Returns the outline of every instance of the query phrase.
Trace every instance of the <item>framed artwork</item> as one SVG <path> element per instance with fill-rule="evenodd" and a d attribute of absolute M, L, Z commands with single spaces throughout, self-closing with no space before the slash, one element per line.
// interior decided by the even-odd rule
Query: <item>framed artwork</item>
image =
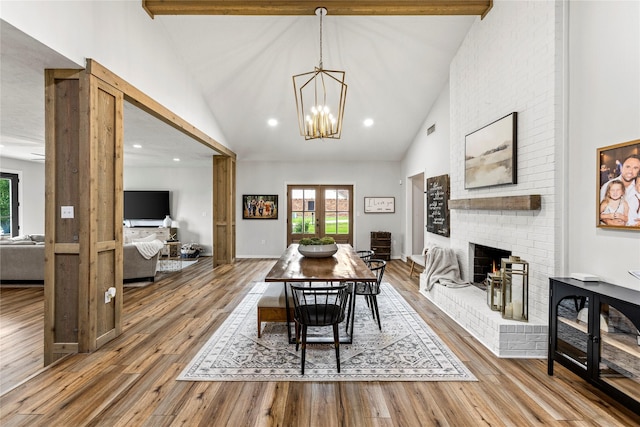
<path fill-rule="evenodd" d="M 635 140 L 597 149 L 596 193 L 597 219 L 597 227 L 606 228 L 615 228 L 635 230 L 640 230 L 640 140 Z"/>
<path fill-rule="evenodd" d="M 465 189 L 472 189 L 517 183 L 516 167 L 517 155 L 517 113 L 513 112 L 465 136 Z"/>
<path fill-rule="evenodd" d="M 243 209 L 243 219 L 278 219 L 278 195 L 242 195 Z"/>
<path fill-rule="evenodd" d="M 448 238 L 450 234 L 450 223 L 448 203 L 450 192 L 450 182 L 449 175 L 439 175 L 441 176 L 431 177 L 426 179 L 427 188 L 426 192 L 427 196 L 426 215 L 427 213 L 427 223 L 426 228 L 428 232 L 440 235 Z"/>
<path fill-rule="evenodd" d="M 364 213 L 395 213 L 395 197 L 364 197 Z"/>

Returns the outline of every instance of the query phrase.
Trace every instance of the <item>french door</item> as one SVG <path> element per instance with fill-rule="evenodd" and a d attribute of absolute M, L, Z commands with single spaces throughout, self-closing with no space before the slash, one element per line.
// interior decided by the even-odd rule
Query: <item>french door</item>
<path fill-rule="evenodd" d="M 337 243 L 344 243 L 353 244 L 353 185 L 287 185 L 287 196 L 288 215 L 287 224 L 287 244 L 296 243 L 303 238 L 332 236 Z"/>

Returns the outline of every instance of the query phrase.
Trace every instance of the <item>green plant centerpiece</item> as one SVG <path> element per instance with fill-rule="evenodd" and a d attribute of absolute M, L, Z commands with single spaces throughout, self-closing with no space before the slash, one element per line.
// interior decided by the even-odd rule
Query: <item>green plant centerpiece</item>
<path fill-rule="evenodd" d="M 298 251 L 305 257 L 316 258 L 320 258 L 331 257 L 337 252 L 338 248 L 333 237 L 325 237 L 320 238 L 316 237 L 310 238 L 304 238 L 299 241 Z"/>

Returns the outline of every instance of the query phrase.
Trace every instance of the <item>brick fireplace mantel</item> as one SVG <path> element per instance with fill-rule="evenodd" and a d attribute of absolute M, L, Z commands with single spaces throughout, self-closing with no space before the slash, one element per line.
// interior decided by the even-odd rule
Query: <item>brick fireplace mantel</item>
<path fill-rule="evenodd" d="M 458 199 L 448 201 L 449 209 L 470 210 L 537 210 L 541 209 L 541 195 L 525 195 L 521 196 L 503 196 L 483 198 Z"/>

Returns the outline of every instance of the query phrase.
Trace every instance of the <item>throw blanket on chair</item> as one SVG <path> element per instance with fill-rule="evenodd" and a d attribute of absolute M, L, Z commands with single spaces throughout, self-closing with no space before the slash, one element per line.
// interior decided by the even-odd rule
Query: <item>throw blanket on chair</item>
<path fill-rule="evenodd" d="M 149 242 L 134 242 L 131 244 L 135 245 L 139 252 L 145 259 L 149 259 L 156 255 L 164 246 L 164 245 L 161 241 L 157 239 Z"/>
<path fill-rule="evenodd" d="M 448 287 L 462 287 L 469 286 L 469 283 L 461 279 L 457 257 L 454 251 L 450 248 L 432 247 L 428 251 L 424 273 L 426 276 L 426 282 L 427 290 L 431 290 L 434 284 L 438 283 Z"/>

